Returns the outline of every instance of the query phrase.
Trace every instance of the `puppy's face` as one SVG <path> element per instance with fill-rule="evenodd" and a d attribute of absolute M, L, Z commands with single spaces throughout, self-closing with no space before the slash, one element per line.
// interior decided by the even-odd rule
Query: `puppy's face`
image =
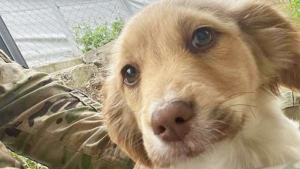
<path fill-rule="evenodd" d="M 149 166 L 153 164 L 164 167 L 171 165 L 176 162 L 200 155 L 204 152 L 215 151 L 213 144 L 228 139 L 233 139 L 242 129 L 247 117 L 252 116 L 251 109 L 252 102 L 255 98 L 257 88 L 262 85 L 268 85 L 272 82 L 283 80 L 276 76 L 281 71 L 288 71 L 288 62 L 293 59 L 298 59 L 295 53 L 285 55 L 291 58 L 282 58 L 285 62 L 278 63 L 280 58 L 271 58 L 267 53 L 272 51 L 268 49 L 262 49 L 259 43 L 265 43 L 266 39 L 257 40 L 253 29 L 260 25 L 249 25 L 253 28 L 247 27 L 248 22 L 244 21 L 251 11 L 250 6 L 238 7 L 230 12 L 224 4 L 207 2 L 181 1 L 164 1 L 151 6 L 133 18 L 126 26 L 115 47 L 112 72 L 106 83 L 105 92 L 104 112 L 106 116 L 108 131 L 112 139 L 134 160 Z M 286 21 L 283 29 L 294 30 Z M 275 46 L 272 52 L 282 52 L 280 47 Z M 282 22 L 283 18 L 275 13 Z M 265 8 L 268 10 L 274 13 L 273 9 Z M 256 11 L 261 6 L 256 6 Z M 266 23 L 260 23 L 272 27 Z"/>

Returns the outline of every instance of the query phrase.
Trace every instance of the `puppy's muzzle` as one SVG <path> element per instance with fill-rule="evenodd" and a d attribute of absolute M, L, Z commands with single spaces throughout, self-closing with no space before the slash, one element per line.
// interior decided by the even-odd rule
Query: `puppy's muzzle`
<path fill-rule="evenodd" d="M 189 121 L 192 119 L 193 115 L 193 110 L 192 106 L 190 102 L 182 101 L 174 101 L 166 103 L 163 107 L 162 107 L 154 111 L 152 115 L 151 123 L 154 134 L 160 137 L 163 141 L 170 142 L 179 141 L 183 140 L 185 136 L 189 133 L 190 129 L 190 125 Z"/>

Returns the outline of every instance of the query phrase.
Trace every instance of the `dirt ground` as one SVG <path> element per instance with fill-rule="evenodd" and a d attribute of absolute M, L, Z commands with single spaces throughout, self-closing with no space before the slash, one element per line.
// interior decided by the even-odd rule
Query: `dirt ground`
<path fill-rule="evenodd" d="M 104 78 L 106 77 L 107 73 L 102 67 L 99 67 L 95 72 L 94 74 L 86 85 L 79 88 L 77 89 L 82 91 L 86 94 L 93 99 L 99 102 L 101 102 L 102 98 L 100 91 L 102 87 L 103 81 L 104 83 Z"/>
<path fill-rule="evenodd" d="M 101 96 L 100 91 L 105 78 L 107 75 L 107 67 L 109 63 L 108 59 L 110 55 L 110 51 L 112 44 L 109 44 L 88 53 L 83 56 L 83 64 L 78 65 L 58 72 L 52 73 L 52 76 L 61 80 L 68 86 L 72 88 L 77 89 L 83 92 L 90 97 L 99 102 L 101 102 Z"/>

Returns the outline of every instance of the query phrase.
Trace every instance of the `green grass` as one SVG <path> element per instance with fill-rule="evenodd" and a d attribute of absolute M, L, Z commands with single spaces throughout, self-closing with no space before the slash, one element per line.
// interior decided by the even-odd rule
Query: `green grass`
<path fill-rule="evenodd" d="M 300 19 L 300 0 L 290 0 L 289 3 L 290 1 L 289 9 L 288 9 L 293 17 Z"/>
<path fill-rule="evenodd" d="M 15 158 L 19 159 L 24 165 L 25 169 L 47 169 L 49 168 L 45 166 L 34 161 L 30 160 L 30 159 L 23 156 L 17 154 L 13 152 L 11 152 Z"/>
<path fill-rule="evenodd" d="M 110 42 L 118 37 L 124 25 L 124 21 L 119 19 L 120 20 L 118 20 L 114 22 L 109 26 L 107 22 L 105 22 L 102 26 L 93 28 L 93 27 L 86 23 L 80 24 L 73 28 L 73 29 L 75 33 L 75 38 L 77 42 L 78 43 L 84 47 L 84 49 L 82 49 L 82 52 L 85 53 L 95 49 Z"/>

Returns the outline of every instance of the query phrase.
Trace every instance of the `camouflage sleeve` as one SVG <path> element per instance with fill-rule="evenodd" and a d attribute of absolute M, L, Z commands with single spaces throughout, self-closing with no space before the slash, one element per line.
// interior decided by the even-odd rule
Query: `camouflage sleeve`
<path fill-rule="evenodd" d="M 11 61 L 0 51 L 0 140 L 8 148 L 19 154 L 22 154 L 51 168 L 63 169 L 120 169 L 133 168 L 133 163 L 129 158 L 124 155 L 116 145 L 112 143 L 107 135 L 105 127 L 102 122 L 102 116 L 99 112 L 101 105 L 90 99 L 79 91 L 73 90 L 63 85 L 63 83 L 50 77 L 46 74 L 37 72 L 33 70 L 26 70 L 22 68 L 17 64 Z M 16 166 L 20 165 L 10 157 L 6 158 Z M 2 155 L 4 151 L 0 150 L 0 157 Z M 0 158 L 0 168 L 2 163 L 2 158 Z"/>

